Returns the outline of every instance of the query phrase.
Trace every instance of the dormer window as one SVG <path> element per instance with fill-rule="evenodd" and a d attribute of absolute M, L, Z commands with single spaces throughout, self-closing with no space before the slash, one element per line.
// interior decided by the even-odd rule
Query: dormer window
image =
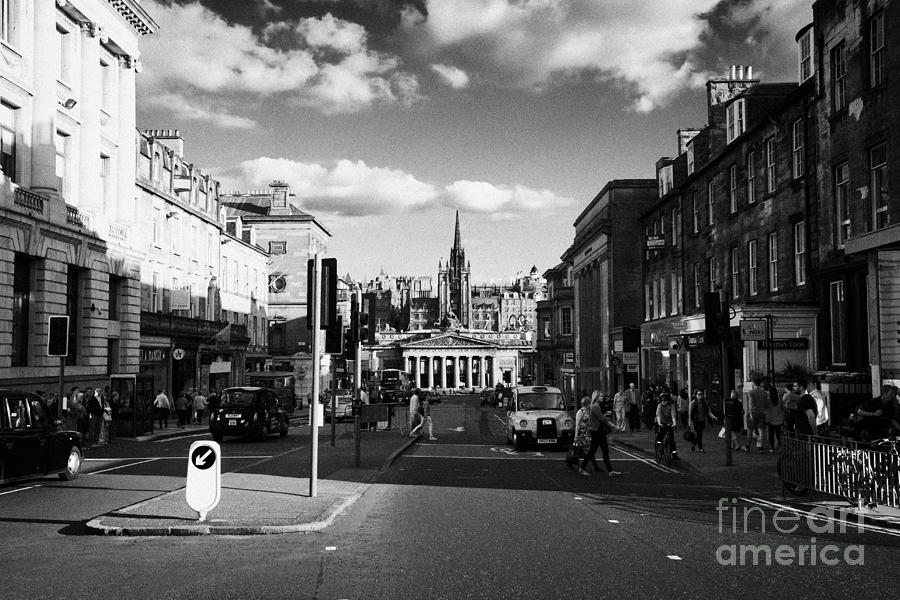
<path fill-rule="evenodd" d="M 732 102 L 728 107 L 726 112 L 727 122 L 727 143 L 730 143 L 744 133 L 746 124 L 745 115 L 745 99 L 741 98 Z"/>
<path fill-rule="evenodd" d="M 693 174 L 695 166 L 694 155 L 694 149 L 693 144 L 689 142 L 686 147 L 687 160 L 687 174 L 689 175 Z"/>
<path fill-rule="evenodd" d="M 815 63 L 814 65 L 813 43 L 813 29 L 811 24 L 798 34 L 797 38 L 799 54 L 799 77 L 800 83 L 804 82 L 814 75 Z"/>

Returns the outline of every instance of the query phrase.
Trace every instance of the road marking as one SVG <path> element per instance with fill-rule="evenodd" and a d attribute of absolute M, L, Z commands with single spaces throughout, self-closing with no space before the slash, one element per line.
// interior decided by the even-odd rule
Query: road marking
<path fill-rule="evenodd" d="M 120 457 L 98 458 L 88 458 L 84 459 L 84 462 L 103 462 L 126 461 L 138 461 L 147 459 L 158 460 L 184 460 L 184 456 L 157 456 L 155 457 Z M 223 456 L 222 459 L 248 459 L 271 458 L 273 457 L 270 455 L 240 455 L 236 456 Z"/>
<path fill-rule="evenodd" d="M 435 444 L 423 442 L 416 445 L 421 446 L 433 446 L 456 447 L 483 447 L 488 448 L 495 447 L 495 445 L 487 444 L 457 444 L 453 443 L 443 444 Z"/>
<path fill-rule="evenodd" d="M 505 427 L 506 425 L 506 421 L 503 419 L 496 415 L 494 415 L 497 420 Z"/>
<path fill-rule="evenodd" d="M 336 551 L 336 546 L 326 546 L 325 549 L 325 551 Z"/>
<path fill-rule="evenodd" d="M 663 472 L 675 474 L 681 474 L 681 472 L 666 466 L 657 464 L 654 460 L 639 456 L 623 449 L 620 446 L 612 444 L 611 447 L 627 455 Z"/>
<path fill-rule="evenodd" d="M 11 494 L 36 488 L 41 487 L 41 485 L 33 485 L 27 487 L 15 489 L 0 493 L 0 496 L 5 495 Z"/>
<path fill-rule="evenodd" d="M 207 432 L 192 434 L 181 435 L 155 440 L 152 441 L 155 443 L 164 443 L 176 441 L 182 439 L 195 437 L 208 436 L 210 435 L 209 431 L 205 431 Z"/>
<path fill-rule="evenodd" d="M 402 458 L 424 458 L 447 459 L 470 460 L 509 460 L 508 456 L 513 457 L 514 460 L 551 461 L 561 461 L 565 458 L 561 455 L 556 457 L 538 456 L 511 455 L 483 456 L 449 456 L 443 455 L 403 454 Z M 640 461 L 640 459 L 632 458 L 613 458 L 611 462 L 629 462 Z"/>
<path fill-rule="evenodd" d="M 814 513 L 794 507 L 764 500 L 759 498 L 751 498 L 741 497 L 740 499 L 751 504 L 757 504 L 764 507 L 777 510 L 781 510 L 804 516 L 810 519 L 818 521 L 826 521 L 841 525 L 845 525 L 847 529 L 854 528 L 880 533 L 896 537 L 900 537 L 900 532 L 894 529 L 886 528 L 861 522 L 854 522 L 847 520 L 836 519 L 825 514 L 818 513 Z M 848 510 L 846 515 L 850 515 Z"/>
<path fill-rule="evenodd" d="M 667 559 L 668 558 L 675 561 L 681 561 L 682 559 L 680 556 L 676 555 L 667 555 Z"/>
<path fill-rule="evenodd" d="M 574 500 L 579 501 L 583 500 L 583 498 L 581 497 L 574 497 Z"/>
<path fill-rule="evenodd" d="M 159 460 L 155 458 L 151 458 L 149 459 L 143 460 L 136 462 L 131 462 L 127 464 L 91 472 L 88 474 L 96 474 L 103 473 L 123 468 L 151 462 Z"/>
<path fill-rule="evenodd" d="M 619 524 L 620 522 L 619 520 L 611 519 L 609 519 L 608 522 L 612 524 Z"/>

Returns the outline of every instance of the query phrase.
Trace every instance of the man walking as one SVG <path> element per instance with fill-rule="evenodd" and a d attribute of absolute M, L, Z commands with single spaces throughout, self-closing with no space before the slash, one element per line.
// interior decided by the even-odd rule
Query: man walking
<path fill-rule="evenodd" d="M 590 462 L 594 465 L 595 471 L 599 471 L 595 456 L 598 449 L 601 449 L 603 460 L 609 476 L 621 475 L 621 473 L 612 469 L 612 467 L 609 456 L 609 449 L 607 435 L 610 430 L 616 428 L 604 417 L 600 402 L 599 394 L 594 400 L 590 407 L 589 418 L 589 424 L 591 440 L 589 449 L 587 454 L 583 460 L 578 473 L 582 475 L 590 475 L 586 468 Z"/>
<path fill-rule="evenodd" d="M 744 449 L 749 453 L 754 432 L 754 430 L 757 434 L 757 448 L 761 454 L 763 451 L 763 440 L 765 428 L 765 419 L 766 409 L 769 398 L 769 394 L 762 386 L 762 377 L 756 376 L 752 379 L 754 386 L 750 391 L 748 395 L 748 409 L 745 414 L 748 414 L 746 443 Z"/>
<path fill-rule="evenodd" d="M 411 433 L 416 424 L 418 418 L 419 408 L 419 397 L 421 390 L 417 387 L 413 392 L 409 399 L 409 405 L 408 426 Z"/>
<path fill-rule="evenodd" d="M 613 406 L 616 417 L 616 427 L 619 429 L 625 431 L 626 413 L 628 409 L 628 401 L 626 396 L 626 392 L 624 384 L 621 390 L 614 395 Z"/>
<path fill-rule="evenodd" d="M 640 431 L 640 417 L 641 401 L 640 394 L 637 390 L 635 384 L 631 383 L 625 393 L 627 402 L 626 410 L 628 411 L 629 425 L 630 432 Z"/>
<path fill-rule="evenodd" d="M 169 399 L 164 390 L 160 389 L 154 400 L 153 405 L 155 409 L 159 423 L 159 427 L 160 429 L 168 427 L 168 417 L 171 404 Z"/>

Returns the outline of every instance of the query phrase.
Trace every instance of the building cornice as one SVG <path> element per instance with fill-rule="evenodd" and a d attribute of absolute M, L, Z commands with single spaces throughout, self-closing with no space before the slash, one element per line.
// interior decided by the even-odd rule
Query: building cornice
<path fill-rule="evenodd" d="M 117 11 L 136 32 L 140 35 L 145 35 L 155 33 L 160 27 L 137 0 L 107 0 L 108 4 Z"/>

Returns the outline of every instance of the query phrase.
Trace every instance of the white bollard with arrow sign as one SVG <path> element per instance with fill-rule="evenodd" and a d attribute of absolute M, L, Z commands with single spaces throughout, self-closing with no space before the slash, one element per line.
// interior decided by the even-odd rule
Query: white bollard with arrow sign
<path fill-rule="evenodd" d="M 200 521 L 205 521 L 207 513 L 217 506 L 220 500 L 221 480 L 221 453 L 219 444 L 213 441 L 196 441 L 190 446 L 187 472 L 186 499 L 189 506 L 198 513 Z"/>

